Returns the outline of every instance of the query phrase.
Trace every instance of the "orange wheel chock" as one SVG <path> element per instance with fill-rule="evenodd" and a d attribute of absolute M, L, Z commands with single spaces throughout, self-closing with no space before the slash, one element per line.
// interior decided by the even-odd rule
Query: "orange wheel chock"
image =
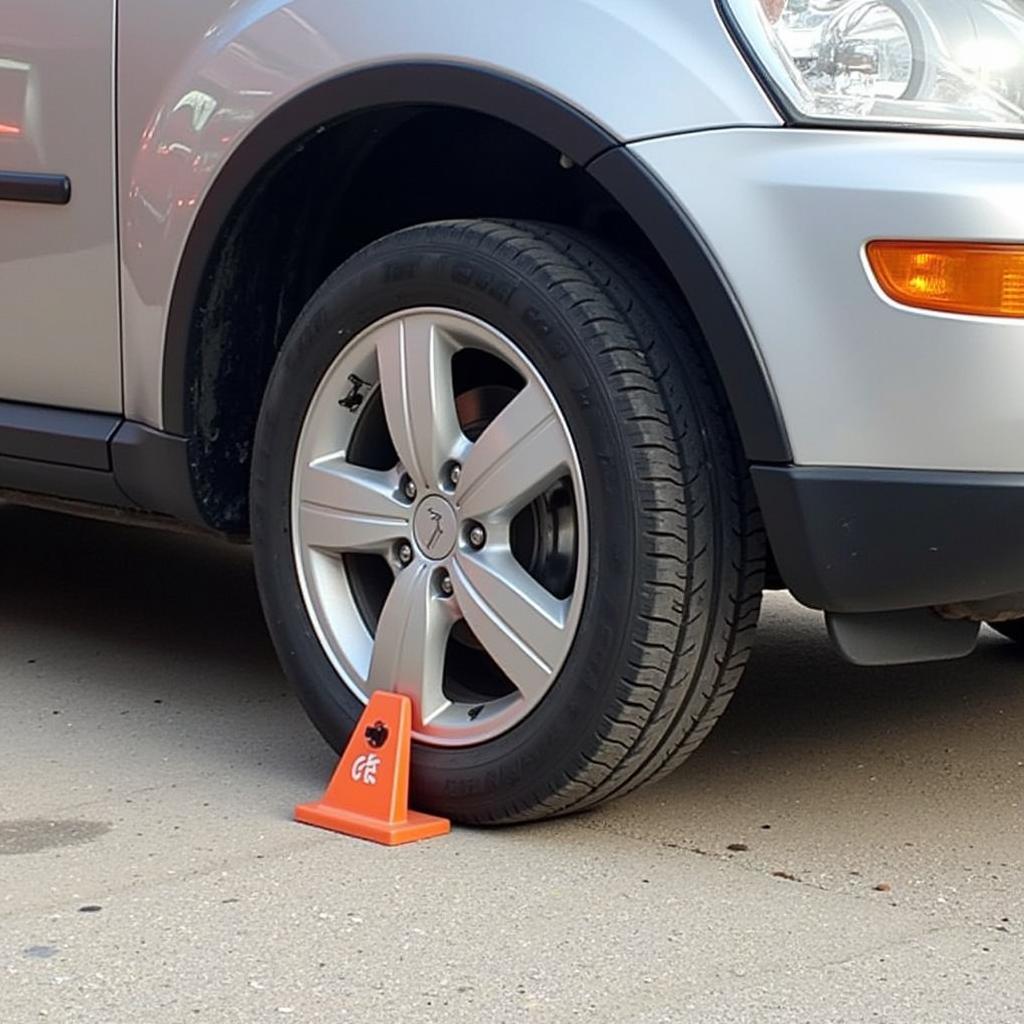
<path fill-rule="evenodd" d="M 447 834 L 451 829 L 450 820 L 408 810 L 412 704 L 409 696 L 379 690 L 374 693 L 355 730 L 321 801 L 296 806 L 295 819 L 300 822 L 386 845 L 394 846 Z"/>

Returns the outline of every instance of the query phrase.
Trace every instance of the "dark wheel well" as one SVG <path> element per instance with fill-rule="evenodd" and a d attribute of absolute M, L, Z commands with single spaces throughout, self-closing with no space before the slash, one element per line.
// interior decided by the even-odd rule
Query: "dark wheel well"
<path fill-rule="evenodd" d="M 185 369 L 184 422 L 195 498 L 208 525 L 239 533 L 248 530 L 248 490 L 252 445 L 260 402 L 278 350 L 304 304 L 335 267 L 366 244 L 400 228 L 441 219 L 487 217 L 531 219 L 584 230 L 640 260 L 687 304 L 672 274 L 630 215 L 588 172 L 533 135 L 502 120 L 474 111 L 437 106 L 406 105 L 372 109 L 319 129 L 278 155 L 241 194 L 212 248 L 189 327 Z"/>

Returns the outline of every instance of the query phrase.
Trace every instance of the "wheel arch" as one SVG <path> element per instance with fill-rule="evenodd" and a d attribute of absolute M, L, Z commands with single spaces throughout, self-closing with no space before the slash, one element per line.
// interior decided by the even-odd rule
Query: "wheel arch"
<path fill-rule="evenodd" d="M 166 430 L 180 434 L 187 430 L 186 401 L 187 362 L 195 308 L 211 256 L 244 194 L 275 161 L 324 126 L 364 112 L 403 105 L 436 105 L 488 114 L 524 130 L 554 147 L 581 166 L 619 144 L 617 140 L 598 124 L 558 98 L 510 75 L 450 62 L 403 62 L 369 66 L 312 85 L 262 119 L 236 148 L 207 191 L 187 239 L 177 271 L 168 312 L 163 361 L 162 418 Z"/>
<path fill-rule="evenodd" d="M 719 266 L 679 204 L 640 159 L 604 127 L 556 95 L 504 72 L 450 62 L 407 61 L 361 68 L 315 84 L 270 113 L 249 132 L 214 179 L 201 202 L 179 262 L 169 306 L 162 358 L 162 423 L 168 433 L 189 437 L 193 430 L 189 412 L 195 368 L 190 362 L 198 342 L 197 315 L 217 251 L 241 205 L 276 164 L 328 127 L 365 114 L 408 106 L 450 109 L 484 115 L 507 124 L 557 151 L 578 167 L 619 205 L 653 250 L 691 308 L 715 362 L 749 460 L 780 464 L 790 460 L 790 449 L 780 410 L 748 324 Z"/>

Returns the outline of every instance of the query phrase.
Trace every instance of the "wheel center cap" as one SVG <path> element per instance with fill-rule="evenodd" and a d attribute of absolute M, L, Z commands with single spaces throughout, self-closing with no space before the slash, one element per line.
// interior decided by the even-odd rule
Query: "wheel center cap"
<path fill-rule="evenodd" d="M 413 521 L 413 532 L 417 546 L 425 557 L 435 560 L 446 558 L 455 547 L 458 524 L 457 516 L 451 504 L 444 498 L 438 495 L 430 495 L 421 502 L 415 513 Z"/>

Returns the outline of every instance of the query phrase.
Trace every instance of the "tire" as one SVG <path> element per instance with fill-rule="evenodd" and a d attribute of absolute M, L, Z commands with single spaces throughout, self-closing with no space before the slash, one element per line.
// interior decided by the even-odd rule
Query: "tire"
<path fill-rule="evenodd" d="M 673 306 L 652 274 L 581 234 L 533 223 L 461 221 L 422 225 L 390 235 L 350 258 L 313 296 L 282 346 L 265 395 L 255 441 L 251 500 L 255 565 L 266 618 L 282 664 L 316 727 L 336 750 L 343 748 L 364 704 L 338 670 L 347 653 L 323 642 L 324 631 L 310 611 L 303 496 L 306 434 L 319 422 L 325 376 L 393 316 L 409 310 L 449 310 L 513 341 L 546 386 L 574 451 L 582 487 L 573 484 L 576 581 L 566 602 L 583 607 L 560 669 L 537 704 L 498 733 L 462 743 L 416 734 L 413 752 L 412 800 L 417 807 L 466 823 L 495 825 L 580 811 L 674 770 L 695 749 L 724 711 L 748 659 L 759 609 L 765 562 L 764 533 L 730 414 L 685 311 Z M 407 570 L 391 559 L 397 589 Z M 341 571 L 317 556 L 317 572 Z M 515 683 L 505 700 L 522 703 Z"/>
<path fill-rule="evenodd" d="M 1024 644 L 1024 619 L 1018 619 L 1002 622 L 990 622 L 986 624 L 1006 638 L 1019 644 Z"/>

